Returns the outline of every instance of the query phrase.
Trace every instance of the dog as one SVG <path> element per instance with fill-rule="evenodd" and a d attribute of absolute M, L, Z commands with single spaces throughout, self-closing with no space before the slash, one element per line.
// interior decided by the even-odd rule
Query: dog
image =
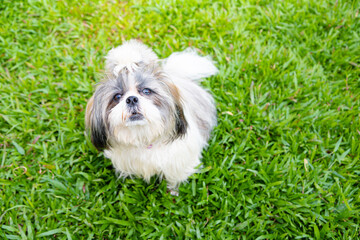
<path fill-rule="evenodd" d="M 194 49 L 189 48 L 182 52 L 173 53 L 166 59 L 161 60 L 151 49 L 138 40 L 130 40 L 109 51 L 106 57 L 104 80 L 98 84 L 94 93 L 87 103 L 85 118 L 86 131 L 93 145 L 100 151 L 104 151 L 105 157 L 109 158 L 120 177 L 127 177 L 138 176 L 148 182 L 152 176 L 157 175 L 160 179 L 165 178 L 169 189 L 175 189 L 191 175 L 196 172 L 200 164 L 202 151 L 207 145 L 212 129 L 216 126 L 217 122 L 215 102 L 211 94 L 199 85 L 200 81 L 204 78 L 217 74 L 218 70 L 209 58 L 199 56 Z"/>

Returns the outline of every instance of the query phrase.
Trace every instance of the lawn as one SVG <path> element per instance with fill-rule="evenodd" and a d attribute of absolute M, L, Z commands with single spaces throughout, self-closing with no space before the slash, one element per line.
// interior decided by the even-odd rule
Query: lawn
<path fill-rule="evenodd" d="M 3 0 L 0 7 L 0 239 L 299 239 L 360 239 L 360 1 L 325 0 L 291 1 L 239 0 L 209 1 L 114 1 L 97 0 L 91 1 Z M 95 84 L 101 80 L 106 52 L 130 38 L 140 39 L 152 48 L 162 58 L 191 46 L 212 57 L 220 71 L 218 75 L 205 80 L 202 84 L 213 93 L 217 103 L 218 125 L 213 132 L 208 148 L 203 153 L 203 168 L 179 188 L 179 197 L 167 193 L 166 183 L 153 178 L 149 185 L 140 179 L 117 179 L 110 161 L 92 147 L 84 138 L 84 111 L 87 99 L 93 94 Z"/>

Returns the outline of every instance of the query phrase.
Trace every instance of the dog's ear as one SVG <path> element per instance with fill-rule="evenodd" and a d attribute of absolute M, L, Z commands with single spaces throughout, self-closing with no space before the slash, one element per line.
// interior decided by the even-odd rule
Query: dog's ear
<path fill-rule="evenodd" d="M 90 137 L 92 144 L 100 151 L 104 149 L 107 145 L 107 133 L 105 124 L 104 119 L 102 115 L 102 112 L 96 104 L 96 102 L 94 106 L 94 96 L 92 96 L 89 100 L 86 107 L 85 121 L 86 129 L 86 133 L 91 136 Z"/>
<path fill-rule="evenodd" d="M 177 87 L 172 83 L 167 83 L 168 86 L 175 103 L 175 117 L 175 134 L 174 139 L 180 138 L 184 136 L 185 135 L 187 131 L 188 125 L 187 121 L 185 117 L 183 106 L 180 93 Z"/>
<path fill-rule="evenodd" d="M 179 138 L 185 135 L 187 131 L 188 124 L 185 118 L 185 116 L 183 110 L 182 105 L 176 105 L 176 138 Z"/>

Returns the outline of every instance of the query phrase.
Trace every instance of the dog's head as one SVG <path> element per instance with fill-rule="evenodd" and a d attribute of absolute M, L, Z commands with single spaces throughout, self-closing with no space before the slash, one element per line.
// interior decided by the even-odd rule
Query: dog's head
<path fill-rule="evenodd" d="M 167 141 L 171 141 L 180 137 L 186 133 L 187 123 L 184 114 L 183 106 L 178 88 L 173 84 L 168 76 L 164 72 L 157 57 L 153 51 L 138 41 L 132 40 L 112 50 L 108 53 L 106 63 L 106 78 L 97 87 L 94 94 L 88 102 L 86 113 L 86 126 L 92 142 L 97 149 L 101 150 L 115 144 L 138 145 L 148 145 L 159 139 Z"/>

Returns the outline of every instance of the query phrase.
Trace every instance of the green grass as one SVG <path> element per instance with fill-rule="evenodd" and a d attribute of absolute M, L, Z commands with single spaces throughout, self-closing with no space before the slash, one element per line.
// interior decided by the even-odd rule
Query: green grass
<path fill-rule="evenodd" d="M 360 1 L 324 0 L 292 1 L 200 1 L 85 1 L 81 2 L 37 0 L 19 1 L 3 0 L 0 7 L 0 239 L 212 239 L 360 239 Z M 175 197 L 167 193 L 166 182 L 158 183 L 154 177 L 149 185 L 140 179 L 117 180 L 110 162 L 92 148 L 84 138 L 84 109 L 96 83 L 100 81 L 106 52 L 124 40 L 138 37 L 164 59 L 172 52 L 194 46 L 215 60 L 220 70 L 220 74 L 207 80 L 202 84 L 213 92 L 217 103 L 218 124 L 203 158 L 204 168 L 179 188 L 180 196 Z"/>

